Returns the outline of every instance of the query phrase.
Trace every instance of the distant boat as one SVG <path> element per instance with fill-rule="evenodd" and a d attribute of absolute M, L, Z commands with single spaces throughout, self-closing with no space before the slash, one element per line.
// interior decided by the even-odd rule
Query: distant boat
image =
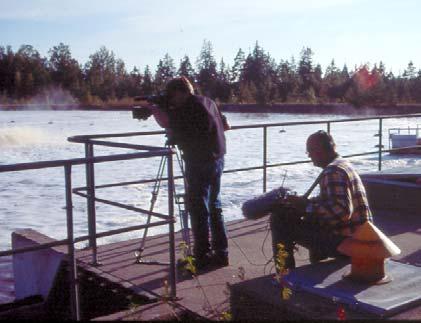
<path fill-rule="evenodd" d="M 421 139 L 420 135 L 421 129 L 418 124 L 416 128 L 407 127 L 409 128 L 389 128 L 389 150 L 394 149 L 389 153 L 394 154 L 421 154 Z"/>

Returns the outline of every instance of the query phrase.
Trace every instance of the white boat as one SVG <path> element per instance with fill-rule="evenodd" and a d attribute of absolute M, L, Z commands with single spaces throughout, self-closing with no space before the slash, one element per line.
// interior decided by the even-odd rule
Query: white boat
<path fill-rule="evenodd" d="M 415 129 L 410 127 L 406 128 L 389 128 L 389 149 L 391 154 L 421 154 L 421 139 L 420 135 L 421 129 L 418 124 Z"/>

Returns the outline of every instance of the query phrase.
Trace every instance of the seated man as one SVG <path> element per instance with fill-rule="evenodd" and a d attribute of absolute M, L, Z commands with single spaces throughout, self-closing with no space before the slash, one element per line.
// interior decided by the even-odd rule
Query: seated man
<path fill-rule="evenodd" d="M 320 195 L 310 199 L 300 196 L 288 196 L 277 209 L 272 212 L 270 219 L 272 235 L 273 250 L 276 264 L 276 260 L 280 243 L 287 253 L 285 261 L 285 269 L 295 268 L 294 249 L 294 244 L 297 243 L 309 249 L 311 264 L 325 258 L 341 256 L 336 249 L 343 239 L 352 235 L 356 228 L 367 221 L 372 221 L 372 216 L 369 207 L 364 187 L 359 176 L 349 162 L 341 158 L 336 151 L 334 141 L 330 134 L 324 131 L 319 131 L 309 136 L 307 143 L 307 152 L 314 165 L 323 169 L 319 177 Z"/>

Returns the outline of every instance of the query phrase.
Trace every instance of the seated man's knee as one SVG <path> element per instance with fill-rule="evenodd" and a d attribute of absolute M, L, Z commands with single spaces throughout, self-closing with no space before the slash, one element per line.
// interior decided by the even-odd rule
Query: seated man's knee
<path fill-rule="evenodd" d="M 275 211 L 271 213 L 269 218 L 270 226 L 272 230 L 276 230 L 278 231 L 282 229 L 285 225 L 285 220 L 281 213 L 282 212 L 279 212 Z"/>

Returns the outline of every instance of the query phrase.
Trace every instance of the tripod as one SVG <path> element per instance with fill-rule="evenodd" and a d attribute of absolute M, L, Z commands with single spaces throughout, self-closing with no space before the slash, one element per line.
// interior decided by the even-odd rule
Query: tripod
<path fill-rule="evenodd" d="M 135 251 L 135 256 L 136 258 L 135 263 L 142 264 L 161 264 L 166 265 L 169 263 L 163 263 L 155 261 L 149 261 L 143 258 L 142 254 L 144 250 L 148 231 L 148 225 L 150 224 L 152 215 L 149 213 L 153 212 L 158 196 L 160 189 L 166 164 L 166 157 L 162 155 L 151 195 L 151 202 L 146 227 L 144 231 L 142 239 L 140 243 L 139 249 Z M 182 238 L 187 246 L 187 253 L 191 255 L 191 246 L 188 222 L 188 213 L 184 206 L 185 206 L 185 201 L 184 194 L 176 194 L 175 184 L 174 187 L 174 192 L 175 202 L 178 207 L 178 211 L 180 219 Z M 182 174 L 184 187 L 186 192 L 187 186 L 184 174 L 184 169 L 182 160 L 178 149 L 176 149 L 176 158 Z M 165 148 L 176 147 L 169 143 L 169 139 L 165 144 Z"/>

